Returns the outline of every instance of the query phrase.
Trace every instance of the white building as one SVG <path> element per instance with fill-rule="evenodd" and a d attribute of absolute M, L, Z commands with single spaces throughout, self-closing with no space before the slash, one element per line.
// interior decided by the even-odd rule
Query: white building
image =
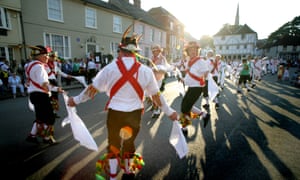
<path fill-rule="evenodd" d="M 234 25 L 225 24 L 218 33 L 217 33 L 213 36 L 215 48 L 215 50 L 217 54 L 221 54 L 223 56 L 228 60 L 233 60 L 240 59 L 243 57 L 249 56 L 249 55 L 253 56 L 257 55 L 256 49 L 257 37 L 257 33 L 250 28 L 247 24 L 241 25 L 239 23 L 239 6 L 238 6 Z"/>

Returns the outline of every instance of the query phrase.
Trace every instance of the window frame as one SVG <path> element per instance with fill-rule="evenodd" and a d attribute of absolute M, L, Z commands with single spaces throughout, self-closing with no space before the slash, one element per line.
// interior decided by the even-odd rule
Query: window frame
<path fill-rule="evenodd" d="M 47 0 L 47 11 L 48 19 L 54 21 L 63 22 L 64 20 L 63 13 L 62 0 Z M 51 13 L 52 12 L 56 11 L 59 14 L 55 14 L 59 16 L 58 18 L 53 17 Z M 54 6 L 56 5 L 52 3 L 55 3 L 56 1 L 58 6 Z M 52 6 L 53 4 L 53 8 Z M 54 9 L 55 8 L 57 9 Z"/>
<path fill-rule="evenodd" d="M 120 16 L 114 15 L 113 18 L 113 32 L 116 33 L 120 33 L 121 35 L 122 32 L 122 28 L 123 30 L 122 25 L 122 17 Z"/>
<path fill-rule="evenodd" d="M 57 51 L 59 57 L 61 57 L 65 59 L 70 59 L 71 57 L 71 37 L 66 35 L 57 34 L 53 33 L 44 33 L 44 39 L 45 45 L 51 47 L 51 48 L 53 51 Z M 61 44 L 58 44 L 57 39 L 53 39 L 58 37 L 61 38 L 62 42 L 59 43 Z"/>
<path fill-rule="evenodd" d="M 9 30 L 11 29 L 11 25 L 9 15 L 9 13 L 6 8 L 0 7 L 0 23 L 1 21 L 0 27 L 1 29 L 5 29 Z"/>
<path fill-rule="evenodd" d="M 150 42 L 154 42 L 155 40 L 155 34 L 154 36 L 155 32 L 153 28 L 152 28 L 148 30 L 150 31 L 149 34 L 149 38 Z"/>
<path fill-rule="evenodd" d="M 85 26 L 89 28 L 92 28 L 97 29 L 97 10 L 93 8 L 89 7 L 86 7 L 85 10 Z M 94 13 L 95 14 L 90 14 L 93 16 L 89 16 L 88 12 Z M 88 23 L 89 21 L 90 19 L 93 24 L 94 22 L 94 25 Z"/>

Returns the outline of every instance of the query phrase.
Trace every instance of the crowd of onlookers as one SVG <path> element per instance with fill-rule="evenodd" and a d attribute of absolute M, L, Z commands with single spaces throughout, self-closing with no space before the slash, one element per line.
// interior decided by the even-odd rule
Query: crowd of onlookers
<path fill-rule="evenodd" d="M 4 57 L 0 57 L 0 97 L 7 95 L 15 98 L 19 95 L 24 96 L 26 95 L 26 90 L 25 81 L 26 83 L 25 68 L 26 64 L 30 62 L 30 60 L 21 60 L 20 64 L 14 60 L 9 63 Z M 95 58 L 75 58 L 71 60 L 67 60 L 59 59 L 58 65 L 63 72 L 70 75 L 75 76 L 84 76 L 87 82 L 87 83 L 91 83 L 92 79 L 97 73 L 97 72 L 112 60 L 105 58 L 98 62 L 95 61 Z M 282 62 L 278 64 L 278 71 L 282 71 L 282 75 L 280 80 L 292 82 L 291 83 L 293 86 L 300 87 L 300 62 L 290 63 L 286 63 Z M 61 78 L 62 85 L 71 85 L 73 80 L 69 78 Z M 266 72 L 270 67 L 269 63 L 266 63 L 265 66 Z M 296 68 L 294 72 L 290 72 L 289 69 L 292 68 Z"/>
<path fill-rule="evenodd" d="M 26 96 L 26 74 L 25 70 L 26 64 L 30 62 L 30 60 L 21 60 L 20 64 L 15 61 L 10 62 L 3 57 L 0 57 L 0 98 L 9 96 L 15 98 L 18 96 Z M 58 65 L 61 70 L 65 73 L 74 76 L 84 76 L 87 82 L 90 83 L 92 79 L 100 69 L 110 62 L 109 58 L 102 61 L 98 62 L 91 58 L 75 58 L 71 60 L 67 60 L 59 59 L 58 61 Z M 61 84 L 67 86 L 72 84 L 74 80 L 71 78 L 65 78 L 61 77 Z"/>

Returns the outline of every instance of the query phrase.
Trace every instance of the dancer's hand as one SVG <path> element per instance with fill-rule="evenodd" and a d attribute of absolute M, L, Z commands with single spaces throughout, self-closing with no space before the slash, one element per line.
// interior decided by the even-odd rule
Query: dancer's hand
<path fill-rule="evenodd" d="M 172 121 L 178 120 L 178 115 L 176 111 L 172 113 L 169 117 Z"/>
<path fill-rule="evenodd" d="M 72 107 L 76 106 L 76 102 L 75 104 L 73 97 L 69 97 L 67 104 L 68 106 Z"/>
<path fill-rule="evenodd" d="M 96 94 L 98 91 L 93 85 L 89 85 L 85 93 L 86 93 L 86 96 L 87 94 L 89 98 L 92 99 L 93 99 Z"/>

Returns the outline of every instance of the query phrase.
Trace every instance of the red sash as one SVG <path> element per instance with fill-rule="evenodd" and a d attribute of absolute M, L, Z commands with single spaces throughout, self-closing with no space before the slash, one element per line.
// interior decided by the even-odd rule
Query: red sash
<path fill-rule="evenodd" d="M 30 78 L 30 72 L 34 65 L 35 66 L 37 64 L 39 64 L 43 66 L 46 65 L 41 62 L 37 61 L 35 61 L 26 68 L 26 74 L 28 78 L 29 81 L 32 82 L 33 85 L 38 88 L 42 90 L 46 93 L 48 93 L 41 85 L 34 81 Z"/>
<path fill-rule="evenodd" d="M 199 81 L 199 82 L 201 86 L 205 86 L 205 80 L 204 76 L 200 76 L 200 77 L 194 74 L 189 71 L 190 67 L 199 60 L 201 60 L 200 57 L 197 56 L 197 57 L 192 58 L 188 63 L 189 70 L 188 68 L 187 72 L 189 75 L 191 77 L 197 81 Z"/>
<path fill-rule="evenodd" d="M 136 61 L 135 62 L 131 68 L 127 71 L 125 66 L 121 59 L 119 57 L 118 60 L 116 62 L 120 71 L 122 75 L 120 79 L 113 85 L 111 90 L 110 92 L 110 96 L 105 109 L 107 110 L 109 104 L 111 99 L 126 82 L 129 81 L 129 82 L 133 87 L 138 95 L 141 101 L 143 101 L 144 92 L 137 80 L 133 75 L 138 72 L 138 70 L 141 64 Z"/>

